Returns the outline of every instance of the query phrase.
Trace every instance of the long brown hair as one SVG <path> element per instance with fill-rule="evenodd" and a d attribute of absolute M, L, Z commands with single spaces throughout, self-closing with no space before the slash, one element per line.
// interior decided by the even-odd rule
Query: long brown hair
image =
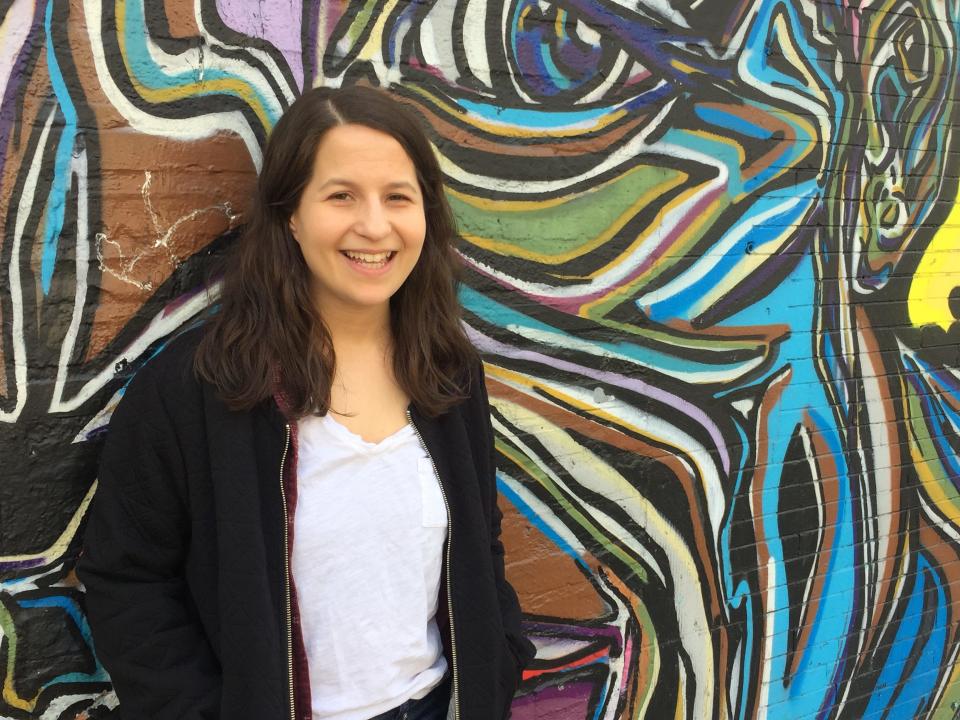
<path fill-rule="evenodd" d="M 442 173 L 429 143 L 412 112 L 384 92 L 363 86 L 342 89 L 316 88 L 303 93 L 281 117 L 268 141 L 249 219 L 225 270 L 218 312 L 210 320 L 195 357 L 196 374 L 216 386 L 222 399 L 233 409 L 249 409 L 272 396 L 279 380 L 291 413 L 297 416 L 328 411 L 336 358 L 331 340 L 310 293 L 309 271 L 288 224 L 311 177 L 318 145 L 326 131 L 341 124 L 357 124 L 388 134 L 400 143 L 414 164 L 423 197 L 427 228 L 422 254 L 408 278 L 390 300 L 394 376 L 418 410 L 434 417 L 465 397 L 468 366 L 476 356 L 460 324 L 461 313 L 456 291 L 460 262 L 454 248 L 455 222 L 444 194 Z"/>

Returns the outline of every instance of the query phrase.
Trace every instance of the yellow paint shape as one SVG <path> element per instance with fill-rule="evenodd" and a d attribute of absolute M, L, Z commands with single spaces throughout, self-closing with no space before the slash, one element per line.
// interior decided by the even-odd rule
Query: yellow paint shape
<path fill-rule="evenodd" d="M 517 23 L 518 29 L 522 31 L 526 31 L 526 20 L 532 9 L 532 5 L 527 5 L 522 9 Z"/>
<path fill-rule="evenodd" d="M 13 684 L 14 672 L 12 658 L 7 667 L 6 676 L 4 680 L 2 693 L 3 699 L 9 706 L 26 711 L 32 711 L 35 707 L 38 695 L 29 700 L 22 699 L 17 694 Z"/>
<path fill-rule="evenodd" d="M 960 283 L 960 261 L 960 196 L 958 196 L 948 218 L 938 230 L 922 256 L 911 283 L 908 295 L 908 312 L 911 323 L 918 328 L 928 325 L 937 325 L 947 332 L 956 320 L 949 307 L 949 295 Z"/>
<path fill-rule="evenodd" d="M 910 453 L 918 476 L 924 489 L 931 501 L 945 518 L 955 518 L 960 517 L 960 510 L 957 505 L 955 495 L 949 496 L 946 488 L 947 482 L 937 478 L 938 474 L 933 465 L 940 467 L 939 475 L 944 476 L 945 472 L 937 462 L 926 457 L 916 441 L 912 439 L 910 446 Z"/>
<path fill-rule="evenodd" d="M 572 200 L 596 192 L 603 187 L 622 178 L 615 178 L 610 181 L 578 193 L 539 200 L 504 200 L 488 198 L 465 193 L 450 187 L 444 187 L 446 194 L 453 197 L 467 205 L 481 210 L 493 212 L 533 212 L 563 205 Z M 434 146 L 435 154 L 440 155 L 439 150 Z M 629 171 L 624 176 L 629 175 Z"/>
<path fill-rule="evenodd" d="M 398 4 L 398 0 L 391 0 L 375 10 L 377 19 L 364 44 L 357 54 L 357 60 L 364 60 L 376 63 L 381 58 L 383 51 L 383 40 L 385 33 L 387 20 L 394 18 L 394 11 Z"/>
<path fill-rule="evenodd" d="M 672 60 L 671 65 L 676 69 L 686 74 L 692 74 L 700 72 L 698 69 L 683 62 L 678 60 Z"/>
<path fill-rule="evenodd" d="M 564 28 L 564 24 L 566 20 L 566 11 L 562 9 L 558 9 L 556 14 L 555 25 L 555 33 L 558 39 L 565 36 Z"/>

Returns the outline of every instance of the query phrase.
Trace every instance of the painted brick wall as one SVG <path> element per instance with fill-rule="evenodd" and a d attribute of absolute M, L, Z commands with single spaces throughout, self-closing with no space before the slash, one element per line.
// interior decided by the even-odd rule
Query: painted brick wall
<path fill-rule="evenodd" d="M 960 240 L 955 137 L 959 0 L 638 0 L 371 2 L 14 0 L 0 5 L 0 613 L 0 717 L 102 718 L 117 704 L 91 642 L 73 567 L 102 435 L 122 386 L 169 334 L 192 320 L 209 300 L 199 289 L 211 259 L 229 245 L 242 218 L 268 130 L 304 85 L 366 82 L 390 87 L 424 117 L 443 163 L 462 233 L 467 274 L 462 296 L 471 337 L 486 356 L 498 450 L 509 569 L 539 651 L 513 707 L 517 720 L 644 718 L 952 718 L 959 697 L 960 467 Z"/>

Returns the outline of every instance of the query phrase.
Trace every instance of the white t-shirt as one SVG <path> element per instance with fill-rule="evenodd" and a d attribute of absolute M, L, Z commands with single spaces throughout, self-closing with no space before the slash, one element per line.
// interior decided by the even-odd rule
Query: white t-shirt
<path fill-rule="evenodd" d="M 309 666 L 313 719 L 362 720 L 386 711 L 411 698 L 423 697 L 440 682 L 448 669 L 435 619 L 447 522 L 446 509 L 433 466 L 410 424 L 378 443 L 368 443 L 329 416 L 309 416 L 298 422 L 297 498 L 291 568 L 297 591 L 302 632 Z"/>

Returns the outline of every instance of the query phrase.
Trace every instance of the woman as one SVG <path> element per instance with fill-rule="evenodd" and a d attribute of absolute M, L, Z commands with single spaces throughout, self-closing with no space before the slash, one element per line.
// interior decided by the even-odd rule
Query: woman
<path fill-rule="evenodd" d="M 284 114 L 268 142 L 252 215 L 223 283 L 221 309 L 205 326 L 182 334 L 136 375 L 112 419 L 79 570 L 98 653 L 112 677 L 125 718 L 325 718 L 343 720 L 450 717 L 489 720 L 504 717 L 533 647 L 521 634 L 517 597 L 504 577 L 491 426 L 481 364 L 460 326 L 455 287 L 454 223 L 443 193 L 441 172 L 428 142 L 410 112 L 378 90 L 309 90 Z"/>

